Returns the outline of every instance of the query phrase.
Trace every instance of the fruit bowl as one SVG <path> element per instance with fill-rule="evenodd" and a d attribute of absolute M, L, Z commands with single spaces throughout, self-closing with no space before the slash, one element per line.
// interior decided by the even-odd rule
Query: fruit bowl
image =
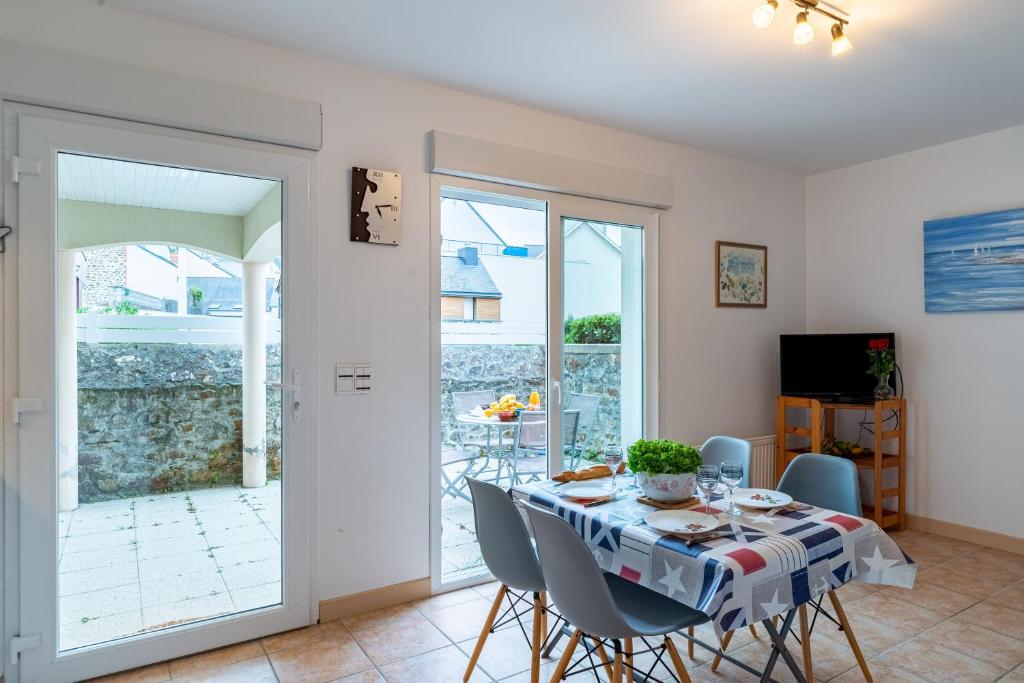
<path fill-rule="evenodd" d="M 517 416 L 517 410 L 513 409 L 511 410 L 499 410 L 497 413 L 498 417 L 501 422 L 514 422 Z"/>

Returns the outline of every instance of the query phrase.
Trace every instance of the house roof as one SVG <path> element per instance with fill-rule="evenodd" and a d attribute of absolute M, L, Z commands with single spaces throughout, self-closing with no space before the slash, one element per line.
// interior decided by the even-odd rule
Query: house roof
<path fill-rule="evenodd" d="M 441 288 L 443 296 L 471 296 L 487 298 L 500 298 L 502 294 L 492 279 L 485 266 L 481 263 L 474 265 L 467 265 L 459 256 L 441 256 Z"/>

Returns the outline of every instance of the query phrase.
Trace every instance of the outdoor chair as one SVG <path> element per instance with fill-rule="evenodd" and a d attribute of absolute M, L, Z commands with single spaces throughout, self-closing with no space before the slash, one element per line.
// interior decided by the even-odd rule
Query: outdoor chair
<path fill-rule="evenodd" d="M 526 635 L 527 629 L 521 618 L 529 611 L 516 609 L 524 602 L 531 604 L 532 614 L 531 663 L 531 683 L 538 683 L 541 652 L 544 642 L 541 634 L 547 634 L 546 588 L 535 550 L 522 516 L 507 492 L 492 484 L 469 478 L 468 482 L 472 497 L 476 532 L 482 557 L 489 571 L 501 584 L 484 623 L 464 675 L 464 681 L 469 681 L 489 635 L 501 627 L 515 620 Z M 509 605 L 499 618 L 498 613 L 505 599 Z M 562 621 L 559 617 L 554 629 L 560 629 Z"/>
<path fill-rule="evenodd" d="M 491 445 L 490 436 L 490 428 L 458 423 L 452 434 L 456 447 L 443 448 L 441 456 L 442 498 L 447 495 L 469 501 L 470 499 L 465 490 L 467 477 L 480 475 L 488 468 Z M 451 392 L 454 415 L 468 414 L 475 408 L 494 401 L 494 392 L 490 390 L 459 392 Z M 454 476 L 445 468 L 457 464 L 465 464 Z"/>
<path fill-rule="evenodd" d="M 795 501 L 831 510 L 854 517 L 860 517 L 862 513 L 859 491 L 859 483 L 856 465 L 848 459 L 828 455 L 804 453 L 792 460 L 783 473 L 776 489 L 791 496 Z M 832 622 L 844 633 L 866 681 L 872 680 L 870 672 L 838 596 L 833 589 L 826 593 L 835 612 L 835 618 L 821 607 L 824 596 L 809 605 L 816 612 L 815 618 L 820 615 Z M 805 678 L 809 681 L 813 680 L 813 671 L 810 642 L 814 621 L 808 622 L 807 605 L 800 605 L 799 612 Z M 732 634 L 731 630 L 724 635 L 721 650 L 725 651 Z"/>
<path fill-rule="evenodd" d="M 544 478 L 547 474 L 547 418 L 544 412 L 522 411 L 513 438 L 512 450 L 507 453 L 505 464 L 510 470 L 511 486 Z M 575 445 L 580 415 L 579 411 L 566 410 L 563 414 L 562 423 L 563 441 L 563 452 L 571 457 L 571 452 Z M 499 463 L 499 475 L 502 468 Z"/>
<path fill-rule="evenodd" d="M 600 402 L 600 396 L 578 393 L 570 393 L 566 405 L 566 410 L 571 411 L 575 410 L 580 413 L 577 438 L 575 442 L 568 469 L 576 469 L 579 465 L 586 447 L 594 442 L 593 430 Z"/>
<path fill-rule="evenodd" d="M 603 668 L 611 683 L 619 683 L 639 677 L 647 681 L 667 654 L 672 663 L 674 680 L 690 683 L 690 679 L 671 636 L 672 632 L 709 622 L 707 615 L 616 575 L 602 572 L 591 551 L 569 523 L 549 512 L 527 505 L 526 509 L 532 527 L 544 581 L 561 615 L 575 630 L 558 663 L 550 681 L 556 681 L 570 675 Z M 590 656 L 582 657 L 570 665 L 574 653 L 583 636 L 596 640 L 602 663 L 586 666 Z M 656 655 L 648 671 L 640 671 L 634 666 L 635 657 L 648 653 Z M 603 645 L 611 643 L 615 659 L 609 664 Z M 642 650 L 634 650 L 635 639 L 643 644 Z"/>

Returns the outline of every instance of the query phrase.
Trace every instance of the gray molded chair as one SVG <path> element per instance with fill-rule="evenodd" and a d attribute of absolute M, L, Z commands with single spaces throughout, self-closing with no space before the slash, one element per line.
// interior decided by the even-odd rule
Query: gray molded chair
<path fill-rule="evenodd" d="M 776 489 L 791 496 L 795 501 L 857 517 L 862 515 L 857 468 L 853 462 L 844 458 L 828 455 L 804 453 L 793 459 L 783 473 Z M 827 593 L 838 621 L 821 609 L 821 600 L 809 604 L 813 610 L 826 618 L 836 622 L 844 633 L 866 680 L 872 681 L 870 672 L 837 594 L 834 590 Z M 813 624 L 808 624 L 807 605 L 800 605 L 799 613 L 805 677 L 808 681 L 813 680 L 813 669 L 810 643 Z M 723 651 L 728 644 L 728 640 L 723 640 Z M 727 632 L 726 638 L 732 636 Z"/>
<path fill-rule="evenodd" d="M 573 528 L 560 517 L 528 505 L 527 511 L 533 530 L 545 583 L 564 620 L 576 627 L 550 681 L 560 680 L 566 673 L 574 652 L 582 636 L 590 637 L 600 642 L 611 641 L 615 655 L 610 672 L 606 669 L 612 683 L 622 683 L 624 673 L 632 680 L 634 656 L 650 652 L 657 653 L 652 670 L 667 652 L 673 664 L 678 680 L 686 682 L 690 680 L 670 634 L 681 629 L 709 621 L 709 616 L 613 574 L 604 573 L 597 564 L 590 550 Z M 640 638 L 648 649 L 633 651 L 633 640 Z M 651 645 L 646 641 L 647 637 L 663 639 L 661 643 Z"/>
<path fill-rule="evenodd" d="M 468 482 L 473 502 L 476 533 L 483 559 L 490 572 L 501 584 L 481 631 L 464 676 L 464 682 L 469 680 L 486 642 L 488 635 L 496 630 L 495 621 L 503 600 L 508 596 L 513 618 L 519 621 L 522 613 L 515 609 L 517 603 L 526 600 L 526 593 L 532 593 L 533 623 L 531 645 L 531 683 L 538 683 L 543 634 L 547 634 L 547 614 L 545 581 L 533 544 L 520 512 L 507 492 L 495 485 L 470 478 Z"/>
<path fill-rule="evenodd" d="M 579 421 L 576 440 L 573 444 L 568 469 L 575 469 L 580 465 L 585 447 L 594 441 L 593 429 L 600 403 L 600 396 L 573 392 L 569 394 L 566 404 L 566 411 L 579 411 Z"/>
<path fill-rule="evenodd" d="M 858 517 L 862 516 L 857 469 L 852 461 L 844 458 L 828 455 L 805 453 L 796 457 L 787 467 L 779 481 L 777 490 L 786 493 L 800 502 Z"/>
<path fill-rule="evenodd" d="M 750 467 L 752 447 L 749 441 L 735 437 L 725 436 L 711 436 L 699 450 L 704 464 L 718 466 L 727 461 L 737 461 L 742 464 L 744 475 L 737 487 L 744 488 L 750 488 Z"/>

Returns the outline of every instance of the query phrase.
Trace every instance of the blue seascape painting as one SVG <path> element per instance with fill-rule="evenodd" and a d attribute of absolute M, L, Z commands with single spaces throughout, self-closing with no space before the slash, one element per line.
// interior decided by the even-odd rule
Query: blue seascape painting
<path fill-rule="evenodd" d="M 1024 309 L 1024 209 L 1011 210 L 929 221 L 924 222 L 925 312 L 987 311 Z"/>

